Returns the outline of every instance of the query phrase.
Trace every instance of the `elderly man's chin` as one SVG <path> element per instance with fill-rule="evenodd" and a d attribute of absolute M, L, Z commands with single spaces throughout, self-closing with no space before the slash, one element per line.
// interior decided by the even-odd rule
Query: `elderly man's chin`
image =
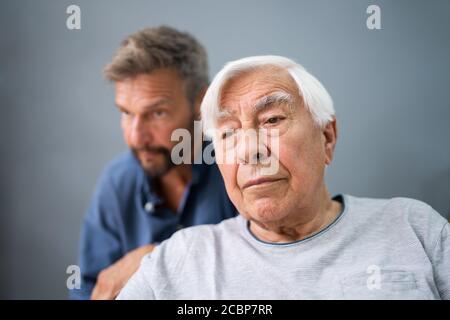
<path fill-rule="evenodd" d="M 258 190 L 244 191 L 243 195 L 244 215 L 247 219 L 257 221 L 261 223 L 273 223 L 282 219 L 286 216 L 287 212 L 286 208 L 284 208 L 285 200 L 287 193 L 287 191 L 281 182 L 272 188 L 265 190 Z"/>
<path fill-rule="evenodd" d="M 286 215 L 286 210 L 284 210 L 280 204 L 276 199 L 269 197 L 265 197 L 246 205 L 243 216 L 249 220 L 258 222 L 262 224 L 275 224 L 280 221 L 284 219 Z"/>

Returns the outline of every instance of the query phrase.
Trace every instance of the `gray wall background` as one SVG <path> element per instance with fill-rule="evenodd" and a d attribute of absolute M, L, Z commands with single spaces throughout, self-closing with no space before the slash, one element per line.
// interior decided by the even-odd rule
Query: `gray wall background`
<path fill-rule="evenodd" d="M 450 211 L 450 135 L 449 131 L 450 71 L 450 1 L 313 0 L 305 1 L 213 1 L 207 0 L 181 1 L 80 1 L 24 1 L 2 0 L 0 4 L 0 98 L 1 110 L 0 225 L 0 298 L 66 298 L 66 266 L 77 263 L 78 241 L 81 222 L 100 171 L 109 160 L 125 148 L 119 126 L 119 114 L 113 106 L 113 88 L 101 77 L 101 70 L 125 36 L 143 27 L 166 24 L 191 32 L 206 46 L 210 56 L 211 75 L 215 74 L 226 61 L 250 55 L 275 54 L 288 56 L 301 63 L 323 82 L 334 99 L 340 130 L 335 161 L 328 172 L 327 180 L 332 193 L 342 192 L 359 196 L 382 197 L 405 196 L 426 201 L 446 217 Z M 80 5 L 82 14 L 82 30 L 72 31 L 66 29 L 66 7 L 71 4 Z M 371 31 L 366 28 L 366 9 L 369 4 L 379 4 L 382 15 L 382 30 Z"/>

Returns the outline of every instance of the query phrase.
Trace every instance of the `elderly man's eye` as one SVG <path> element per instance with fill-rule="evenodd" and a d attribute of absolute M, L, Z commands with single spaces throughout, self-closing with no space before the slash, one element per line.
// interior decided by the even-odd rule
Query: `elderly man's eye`
<path fill-rule="evenodd" d="M 221 135 L 221 138 L 224 139 L 231 137 L 233 135 L 235 131 L 234 129 L 226 129 L 228 130 L 223 131 Z"/>
<path fill-rule="evenodd" d="M 271 118 L 267 119 L 265 123 L 268 124 L 276 124 L 283 120 L 284 118 L 279 116 L 275 116 L 273 117 L 269 117 Z"/>

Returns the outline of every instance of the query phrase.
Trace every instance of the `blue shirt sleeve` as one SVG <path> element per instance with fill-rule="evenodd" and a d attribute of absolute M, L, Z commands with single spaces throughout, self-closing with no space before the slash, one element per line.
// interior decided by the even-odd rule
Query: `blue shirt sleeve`
<path fill-rule="evenodd" d="M 81 272 L 81 289 L 71 289 L 69 295 L 71 299 L 89 299 L 96 282 L 97 277 L 99 273 L 123 256 L 123 250 L 120 239 L 119 232 L 120 203 L 110 175 L 106 169 L 101 177 L 96 189 L 90 205 L 85 216 L 81 233 L 79 265 Z"/>

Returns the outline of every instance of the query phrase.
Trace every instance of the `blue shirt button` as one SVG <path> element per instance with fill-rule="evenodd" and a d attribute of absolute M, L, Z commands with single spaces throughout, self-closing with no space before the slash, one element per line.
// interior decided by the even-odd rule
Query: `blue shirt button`
<path fill-rule="evenodd" d="M 154 204 L 151 202 L 147 202 L 144 207 L 145 211 L 149 212 L 147 213 L 152 213 L 154 210 Z"/>

